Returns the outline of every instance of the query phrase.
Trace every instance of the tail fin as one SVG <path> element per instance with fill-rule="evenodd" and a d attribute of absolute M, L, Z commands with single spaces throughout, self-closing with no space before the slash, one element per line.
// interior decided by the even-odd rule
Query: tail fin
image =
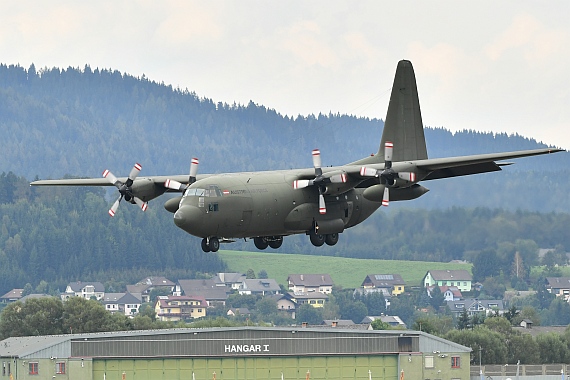
<path fill-rule="evenodd" d="M 385 141 L 391 141 L 394 145 L 393 156 L 392 161 L 406 161 L 426 159 L 428 158 L 422 121 L 415 76 L 411 61 L 403 60 L 398 63 L 393 85 L 383 132 L 380 145 L 377 156 L 383 161 Z"/>
<path fill-rule="evenodd" d="M 398 64 L 395 76 L 382 136 L 378 152 L 375 156 L 362 159 L 352 164 L 361 164 L 380 163 L 384 161 L 384 149 L 386 141 L 391 141 L 394 145 L 392 162 L 419 160 L 428 158 L 422 121 L 415 75 L 411 62 L 406 60 L 401 60 Z"/>

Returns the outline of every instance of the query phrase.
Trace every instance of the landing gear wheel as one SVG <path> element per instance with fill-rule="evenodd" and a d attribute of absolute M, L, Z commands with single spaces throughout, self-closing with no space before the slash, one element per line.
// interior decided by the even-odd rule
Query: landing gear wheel
<path fill-rule="evenodd" d="M 212 252 L 216 252 L 219 250 L 220 244 L 219 239 L 216 237 L 211 237 L 209 240 L 209 247 Z"/>
<path fill-rule="evenodd" d="M 209 246 L 207 238 L 203 238 L 201 243 L 201 247 L 204 252 L 210 252 L 210 246 Z"/>
<path fill-rule="evenodd" d="M 334 233 L 332 234 L 327 234 L 325 237 L 325 243 L 330 246 L 331 246 L 335 245 L 338 241 L 339 237 L 339 234 L 338 233 Z"/>
<path fill-rule="evenodd" d="M 280 248 L 283 242 L 283 236 L 276 238 L 276 240 L 272 240 L 268 242 L 269 247 L 273 248 L 271 249 L 276 249 Z"/>
<path fill-rule="evenodd" d="M 322 246 L 325 242 L 325 236 L 323 235 L 318 234 L 313 230 L 312 230 L 309 235 L 311 243 L 315 246 L 318 247 Z"/>
<path fill-rule="evenodd" d="M 255 237 L 254 240 L 254 244 L 258 250 L 265 250 L 268 246 L 269 245 L 266 239 L 262 237 Z"/>

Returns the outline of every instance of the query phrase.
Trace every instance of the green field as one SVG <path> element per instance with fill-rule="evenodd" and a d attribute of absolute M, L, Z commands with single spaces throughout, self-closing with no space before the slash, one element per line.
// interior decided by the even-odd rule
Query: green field
<path fill-rule="evenodd" d="M 269 278 L 273 278 L 280 284 L 286 285 L 288 274 L 330 274 L 336 287 L 353 288 L 360 287 L 367 274 L 400 274 L 408 286 L 420 286 L 423 278 L 428 270 L 448 269 L 452 270 L 463 269 L 471 271 L 471 264 L 463 264 L 435 262 L 403 261 L 391 260 L 359 259 L 338 257 L 274 253 L 233 251 L 226 250 L 217 252 L 228 265 L 230 271 L 245 273 L 249 269 L 253 269 L 256 274 L 263 269 L 267 272 Z"/>

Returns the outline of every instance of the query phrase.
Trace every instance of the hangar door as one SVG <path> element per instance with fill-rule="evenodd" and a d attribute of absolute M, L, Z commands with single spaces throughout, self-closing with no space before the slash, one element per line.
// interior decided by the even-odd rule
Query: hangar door
<path fill-rule="evenodd" d="M 352 355 L 348 356 L 288 357 L 249 357 L 217 358 L 145 359 L 93 359 L 93 379 L 118 380 L 177 380 L 181 379 L 196 380 L 256 380 L 260 379 L 269 380 L 303 380 L 310 379 L 345 380 L 349 379 L 368 380 L 398 380 L 397 355 Z"/>

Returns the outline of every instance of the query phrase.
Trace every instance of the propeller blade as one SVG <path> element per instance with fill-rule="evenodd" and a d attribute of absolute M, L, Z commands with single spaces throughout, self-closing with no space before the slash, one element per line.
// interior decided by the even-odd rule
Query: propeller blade
<path fill-rule="evenodd" d="M 175 190 L 182 191 L 186 188 L 186 186 L 179 182 L 174 180 L 167 179 L 164 184 L 165 187 L 169 189 Z"/>
<path fill-rule="evenodd" d="M 319 194 L 319 213 L 322 214 L 326 214 L 326 207 L 325 200 L 323 194 Z"/>
<path fill-rule="evenodd" d="M 120 202 L 123 197 L 122 194 L 114 203 L 108 213 L 111 217 L 115 217 L 114 216 L 119 206 Z"/>
<path fill-rule="evenodd" d="M 191 162 L 189 180 L 189 184 L 191 184 L 195 182 L 198 169 L 199 162 L 198 158 L 192 158 Z"/>
<path fill-rule="evenodd" d="M 382 202 L 382 206 L 383 206 L 387 207 L 389 204 L 389 189 L 387 186 L 384 188 L 384 192 Z"/>
<path fill-rule="evenodd" d="M 321 167 L 322 164 L 320 154 L 320 150 L 318 149 L 314 149 L 312 152 L 313 164 L 315 171 L 316 176 L 318 177 L 322 175 L 322 171 Z"/>
<path fill-rule="evenodd" d="M 373 177 L 377 175 L 377 170 L 373 168 L 365 167 L 361 167 L 360 171 L 360 175 L 364 177 Z"/>
<path fill-rule="evenodd" d="M 340 174 L 334 175 L 329 178 L 330 182 L 333 183 L 346 183 L 347 181 L 347 175 L 346 173 L 342 173 Z"/>
<path fill-rule="evenodd" d="M 128 178 L 133 181 L 136 179 L 142 168 L 142 167 L 139 163 L 135 163 L 134 167 L 133 168 L 130 173 Z"/>
<path fill-rule="evenodd" d="M 105 170 L 102 175 L 105 178 L 112 184 L 118 187 L 121 187 L 117 184 L 118 182 L 120 183 L 116 177 L 108 170 Z"/>
<path fill-rule="evenodd" d="M 401 179 L 412 182 L 415 182 L 416 178 L 416 173 L 412 172 L 399 172 L 398 175 Z"/>
<path fill-rule="evenodd" d="M 293 183 L 293 188 L 296 189 L 300 189 L 305 188 L 311 185 L 312 180 L 295 180 Z"/>
<path fill-rule="evenodd" d="M 134 199 L 135 203 L 139 205 L 141 207 L 142 211 L 146 211 L 148 207 L 148 203 L 147 202 L 143 202 L 140 198 L 136 197 L 132 198 Z"/>
<path fill-rule="evenodd" d="M 385 163 L 385 167 L 388 169 L 390 169 L 392 165 L 393 149 L 393 143 L 389 141 L 386 141 L 385 146 L 385 158 L 384 156 Z"/>

